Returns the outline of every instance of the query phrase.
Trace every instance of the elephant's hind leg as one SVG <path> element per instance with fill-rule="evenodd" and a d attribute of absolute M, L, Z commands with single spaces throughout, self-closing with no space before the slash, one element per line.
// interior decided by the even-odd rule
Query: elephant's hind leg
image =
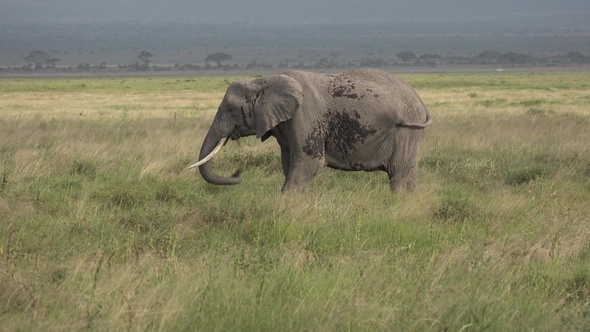
<path fill-rule="evenodd" d="M 394 143 L 394 150 L 389 163 L 386 168 L 389 176 L 390 186 L 391 190 L 397 192 L 404 190 L 413 190 L 416 186 L 417 182 L 418 160 L 418 148 L 423 135 L 423 131 L 412 129 L 401 129 L 396 135 Z"/>

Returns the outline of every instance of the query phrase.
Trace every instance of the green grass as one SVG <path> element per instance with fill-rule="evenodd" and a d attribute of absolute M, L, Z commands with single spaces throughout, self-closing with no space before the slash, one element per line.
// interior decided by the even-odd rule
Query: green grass
<path fill-rule="evenodd" d="M 500 74 L 407 74 L 402 77 L 417 88 L 435 118 L 422 145 L 418 188 L 412 193 L 391 194 L 385 173 L 343 172 L 323 169 L 304 194 L 280 194 L 283 177 L 276 141 L 261 143 L 250 137 L 229 143 L 213 162 L 219 173 L 228 175 L 241 168 L 245 179 L 237 186 L 209 186 L 196 172 L 185 169 L 194 159 L 231 77 L 184 78 L 0 79 L 0 330 L 272 330 L 349 330 L 454 331 L 589 330 L 590 324 L 590 114 L 587 107 L 590 90 L 588 73 Z"/>

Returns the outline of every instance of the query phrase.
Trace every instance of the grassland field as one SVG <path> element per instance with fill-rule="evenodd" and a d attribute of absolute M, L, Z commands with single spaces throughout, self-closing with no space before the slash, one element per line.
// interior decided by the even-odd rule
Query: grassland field
<path fill-rule="evenodd" d="M 249 137 L 229 143 L 214 160 L 214 168 L 227 176 L 240 167 L 245 177 L 238 186 L 212 186 L 186 166 L 196 161 L 198 150 L 226 88 L 234 77 L 0 78 L 0 331 L 346 331 L 590 331 L 590 72 L 497 73 L 401 74 L 420 93 L 435 119 L 422 144 L 418 188 L 412 193 L 391 194 L 386 174 L 322 170 L 306 192 L 281 194 L 282 176 L 278 147 L 272 138 L 263 143 Z"/>

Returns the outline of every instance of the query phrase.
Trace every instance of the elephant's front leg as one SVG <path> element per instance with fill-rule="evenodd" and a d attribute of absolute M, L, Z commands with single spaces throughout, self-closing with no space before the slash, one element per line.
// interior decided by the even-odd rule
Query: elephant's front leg
<path fill-rule="evenodd" d="M 293 150 L 290 155 L 290 163 L 288 173 L 282 189 L 283 192 L 295 190 L 304 190 L 318 172 L 325 164 L 325 160 L 324 156 L 313 158 L 300 151 L 293 153 Z"/>
<path fill-rule="evenodd" d="M 281 147 L 281 157 L 282 169 L 285 176 L 286 177 L 288 176 L 290 165 L 290 149 L 286 147 L 282 146 Z"/>

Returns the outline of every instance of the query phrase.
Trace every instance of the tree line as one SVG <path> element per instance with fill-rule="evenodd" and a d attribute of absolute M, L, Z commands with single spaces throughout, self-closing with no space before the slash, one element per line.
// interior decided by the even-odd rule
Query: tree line
<path fill-rule="evenodd" d="M 274 63 L 252 61 L 244 64 L 234 63 L 230 65 L 228 61 L 233 59 L 232 55 L 222 52 L 213 53 L 204 58 L 205 65 L 200 65 L 188 63 L 169 66 L 162 66 L 150 65 L 155 57 L 151 52 L 143 51 L 138 55 L 134 63 L 126 65 L 108 66 L 105 61 L 95 66 L 85 62 L 76 66 L 58 67 L 57 63 L 61 60 L 44 51 L 37 50 L 29 52 L 23 59 L 27 63 L 20 67 L 14 67 L 0 68 L 0 71 L 137 71 L 147 71 L 210 70 L 219 69 L 224 70 L 262 68 L 322 69 L 354 67 L 420 66 L 463 65 L 532 66 L 553 66 L 590 63 L 590 57 L 576 51 L 550 56 L 534 56 L 527 54 L 513 52 L 503 53 L 492 50 L 486 50 L 475 56 L 461 56 L 432 54 L 430 53 L 418 55 L 411 51 L 398 52 L 390 59 L 369 54 L 365 57 L 348 61 L 340 60 L 341 54 L 333 51 L 315 61 L 306 63 L 292 59 L 285 60 Z"/>

